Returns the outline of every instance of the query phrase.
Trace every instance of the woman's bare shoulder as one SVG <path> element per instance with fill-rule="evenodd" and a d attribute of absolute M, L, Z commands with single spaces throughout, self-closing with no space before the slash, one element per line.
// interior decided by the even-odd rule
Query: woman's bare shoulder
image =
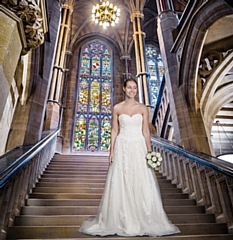
<path fill-rule="evenodd" d="M 113 106 L 113 110 L 116 112 L 118 112 L 121 108 L 123 104 L 123 102 L 119 102 L 121 103 L 118 103 Z"/>
<path fill-rule="evenodd" d="M 141 103 L 138 103 L 139 107 L 142 111 L 146 111 L 147 109 L 146 105 Z"/>
<path fill-rule="evenodd" d="M 113 106 L 114 109 L 118 109 L 122 104 L 122 102 L 118 103 Z"/>

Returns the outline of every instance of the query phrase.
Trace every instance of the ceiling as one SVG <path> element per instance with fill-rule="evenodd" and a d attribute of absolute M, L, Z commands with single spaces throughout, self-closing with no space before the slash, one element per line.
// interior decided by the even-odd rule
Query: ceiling
<path fill-rule="evenodd" d="M 72 28 L 71 31 L 71 49 L 75 46 L 76 41 L 81 40 L 87 36 L 96 36 L 101 35 L 108 39 L 116 45 L 122 55 L 129 54 L 131 51 L 133 44 L 133 28 L 132 23 L 130 20 L 131 10 L 136 6 L 133 6 L 135 3 L 143 9 L 143 13 L 144 15 L 142 23 L 142 28 L 146 35 L 146 42 L 151 43 L 158 44 L 157 33 L 157 13 L 156 0 L 109 0 L 109 2 L 115 5 L 121 9 L 120 22 L 113 27 L 110 27 L 104 30 L 102 27 L 96 24 L 92 20 L 91 15 L 92 7 L 101 1 L 97 0 L 73 0 Z M 180 16 L 188 1 L 182 0 L 174 0 L 174 8 Z"/>

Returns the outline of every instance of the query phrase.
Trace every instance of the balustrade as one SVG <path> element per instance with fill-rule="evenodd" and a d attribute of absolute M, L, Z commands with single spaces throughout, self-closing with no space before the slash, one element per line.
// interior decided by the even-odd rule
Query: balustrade
<path fill-rule="evenodd" d="M 197 204 L 205 207 L 207 213 L 214 213 L 216 218 L 216 222 L 227 223 L 229 233 L 233 233 L 233 164 L 229 163 L 217 158 L 202 153 L 187 151 L 171 142 L 158 138 L 152 136 L 152 145 L 153 151 L 157 151 L 161 153 L 163 157 L 163 163 L 159 170 L 163 175 L 170 179 L 172 183 L 176 184 L 178 188 L 182 189 L 183 193 L 188 193 L 190 198 L 196 200 Z"/>
<path fill-rule="evenodd" d="M 48 164 L 54 155 L 57 135 L 58 132 L 56 132 L 43 139 L 37 144 L 31 147 L 24 147 L 16 149 L 0 157 L 0 224 L 0 239 L 5 239 L 8 227 L 12 225 L 15 217 L 19 214 L 20 208 L 24 205 L 26 197 L 28 196 Z"/>

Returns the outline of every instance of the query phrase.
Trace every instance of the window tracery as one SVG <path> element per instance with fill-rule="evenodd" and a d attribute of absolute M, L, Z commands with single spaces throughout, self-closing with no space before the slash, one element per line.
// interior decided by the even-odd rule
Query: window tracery
<path fill-rule="evenodd" d="M 94 41 L 87 44 L 81 50 L 79 75 L 78 80 L 78 97 L 76 111 L 76 117 L 73 150 L 76 151 L 88 151 L 92 152 L 101 151 L 108 151 L 110 146 L 111 126 L 111 113 L 112 105 L 111 101 L 112 89 L 112 52 L 107 46 L 98 41 Z"/>
<path fill-rule="evenodd" d="M 146 47 L 146 55 L 148 72 L 150 76 L 149 84 L 150 90 L 150 98 L 151 104 L 154 108 L 155 107 L 157 100 L 159 91 L 161 84 L 162 79 L 164 74 L 164 69 L 162 59 L 160 54 L 157 49 L 154 46 L 148 45 Z"/>

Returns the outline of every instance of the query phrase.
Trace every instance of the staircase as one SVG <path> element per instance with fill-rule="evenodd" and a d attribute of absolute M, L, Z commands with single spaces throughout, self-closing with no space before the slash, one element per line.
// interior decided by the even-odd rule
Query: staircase
<path fill-rule="evenodd" d="M 7 239 L 104 239 L 102 238 L 86 235 L 78 232 L 79 226 L 84 219 L 91 215 L 95 215 L 103 190 L 108 167 L 108 163 L 107 158 L 102 156 L 55 155 L 27 200 L 25 206 L 21 208 L 20 215 L 15 218 L 13 226 L 9 228 Z M 198 240 L 202 239 L 221 240 L 228 240 L 233 239 L 233 235 L 227 233 L 227 226 L 223 223 L 216 223 L 214 215 L 205 213 L 204 206 L 197 206 L 195 200 L 189 199 L 188 194 L 185 194 L 168 180 L 157 172 L 157 176 L 161 191 L 165 211 L 172 222 L 180 228 L 181 234 L 171 236 L 154 238 L 152 237 L 134 237 L 129 239 L 154 239 L 159 240 L 165 238 L 169 240 Z M 105 239 L 128 239 L 123 237 L 112 236 L 110 237 L 105 237 Z"/>

